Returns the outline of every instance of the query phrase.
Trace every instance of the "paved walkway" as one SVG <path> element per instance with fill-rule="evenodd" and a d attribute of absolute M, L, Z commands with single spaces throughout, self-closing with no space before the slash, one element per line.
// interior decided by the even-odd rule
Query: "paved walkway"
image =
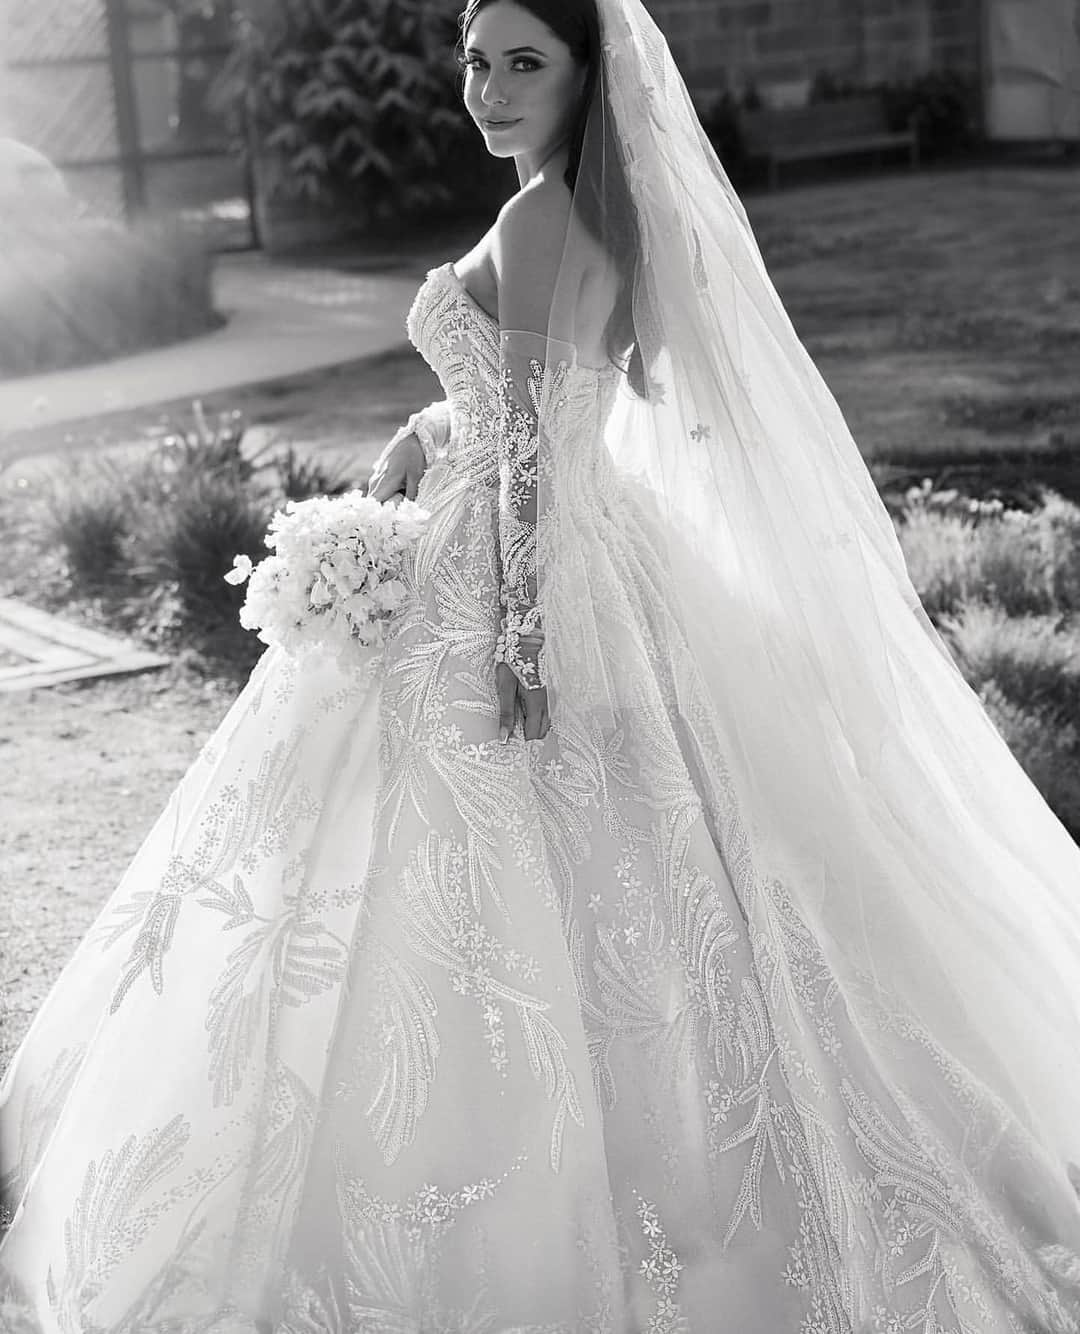
<path fill-rule="evenodd" d="M 221 329 L 180 343 L 101 364 L 0 382 L 0 435 L 183 398 L 331 366 L 384 352 L 405 342 L 404 320 L 426 266 L 424 257 L 376 272 L 356 272 L 269 259 L 260 253 L 219 256 L 215 276 L 215 303 L 228 322 Z"/>

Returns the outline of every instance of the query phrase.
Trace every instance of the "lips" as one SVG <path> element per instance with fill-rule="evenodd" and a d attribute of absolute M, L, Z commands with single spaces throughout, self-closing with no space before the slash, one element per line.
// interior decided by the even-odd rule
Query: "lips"
<path fill-rule="evenodd" d="M 482 121 L 483 127 L 491 129 L 503 129 L 520 123 L 520 118 L 508 120 L 499 120 L 487 118 Z"/>

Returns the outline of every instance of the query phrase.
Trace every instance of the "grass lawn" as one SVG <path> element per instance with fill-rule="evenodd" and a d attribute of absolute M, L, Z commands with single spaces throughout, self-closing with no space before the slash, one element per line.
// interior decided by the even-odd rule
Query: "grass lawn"
<path fill-rule="evenodd" d="M 746 201 L 762 250 L 793 322 L 842 406 L 854 434 L 881 481 L 898 484 L 945 471 L 973 489 L 1036 478 L 1080 499 L 1080 256 L 1076 239 L 1080 205 L 1080 165 L 902 172 L 753 196 Z M 236 682 L 203 678 L 196 665 L 179 663 L 165 674 L 0 697 L 0 855 L 8 872 L 0 905 L 0 1070 L 5 1066 L 41 1000 L 204 739 L 222 715 Z M 437 381 L 406 345 L 382 358 L 209 397 L 209 411 L 235 409 L 301 447 L 344 456 L 357 481 L 364 479 L 382 443 L 409 413 L 439 394 Z M 9 437 L 0 446 L 0 532 L 0 593 L 57 609 L 65 600 L 62 570 L 39 538 L 42 476 L 108 444 L 132 444 L 184 418 L 183 404 Z M 445 257 L 464 252 L 471 238 L 457 236 Z"/>

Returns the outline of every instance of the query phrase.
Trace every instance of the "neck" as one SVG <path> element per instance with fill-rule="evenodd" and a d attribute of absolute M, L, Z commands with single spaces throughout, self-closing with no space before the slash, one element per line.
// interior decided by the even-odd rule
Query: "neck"
<path fill-rule="evenodd" d="M 537 152 L 516 155 L 514 160 L 519 180 L 519 185 L 523 187 L 543 173 L 548 174 L 555 172 L 561 177 L 565 171 L 569 161 L 569 140 L 562 140 L 552 148 L 548 148 Z"/>

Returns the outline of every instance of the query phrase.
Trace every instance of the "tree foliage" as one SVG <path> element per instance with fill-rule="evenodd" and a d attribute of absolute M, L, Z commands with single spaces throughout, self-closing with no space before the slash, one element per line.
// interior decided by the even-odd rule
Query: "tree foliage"
<path fill-rule="evenodd" d="M 464 131 L 464 115 L 455 92 L 453 57 L 454 9 L 444 0 L 279 0 L 264 13 L 237 18 L 233 52 L 215 91 L 215 102 L 230 115 L 234 127 L 254 137 L 273 193 L 311 198 L 348 207 L 372 222 L 402 217 L 448 198 L 448 160 Z"/>

